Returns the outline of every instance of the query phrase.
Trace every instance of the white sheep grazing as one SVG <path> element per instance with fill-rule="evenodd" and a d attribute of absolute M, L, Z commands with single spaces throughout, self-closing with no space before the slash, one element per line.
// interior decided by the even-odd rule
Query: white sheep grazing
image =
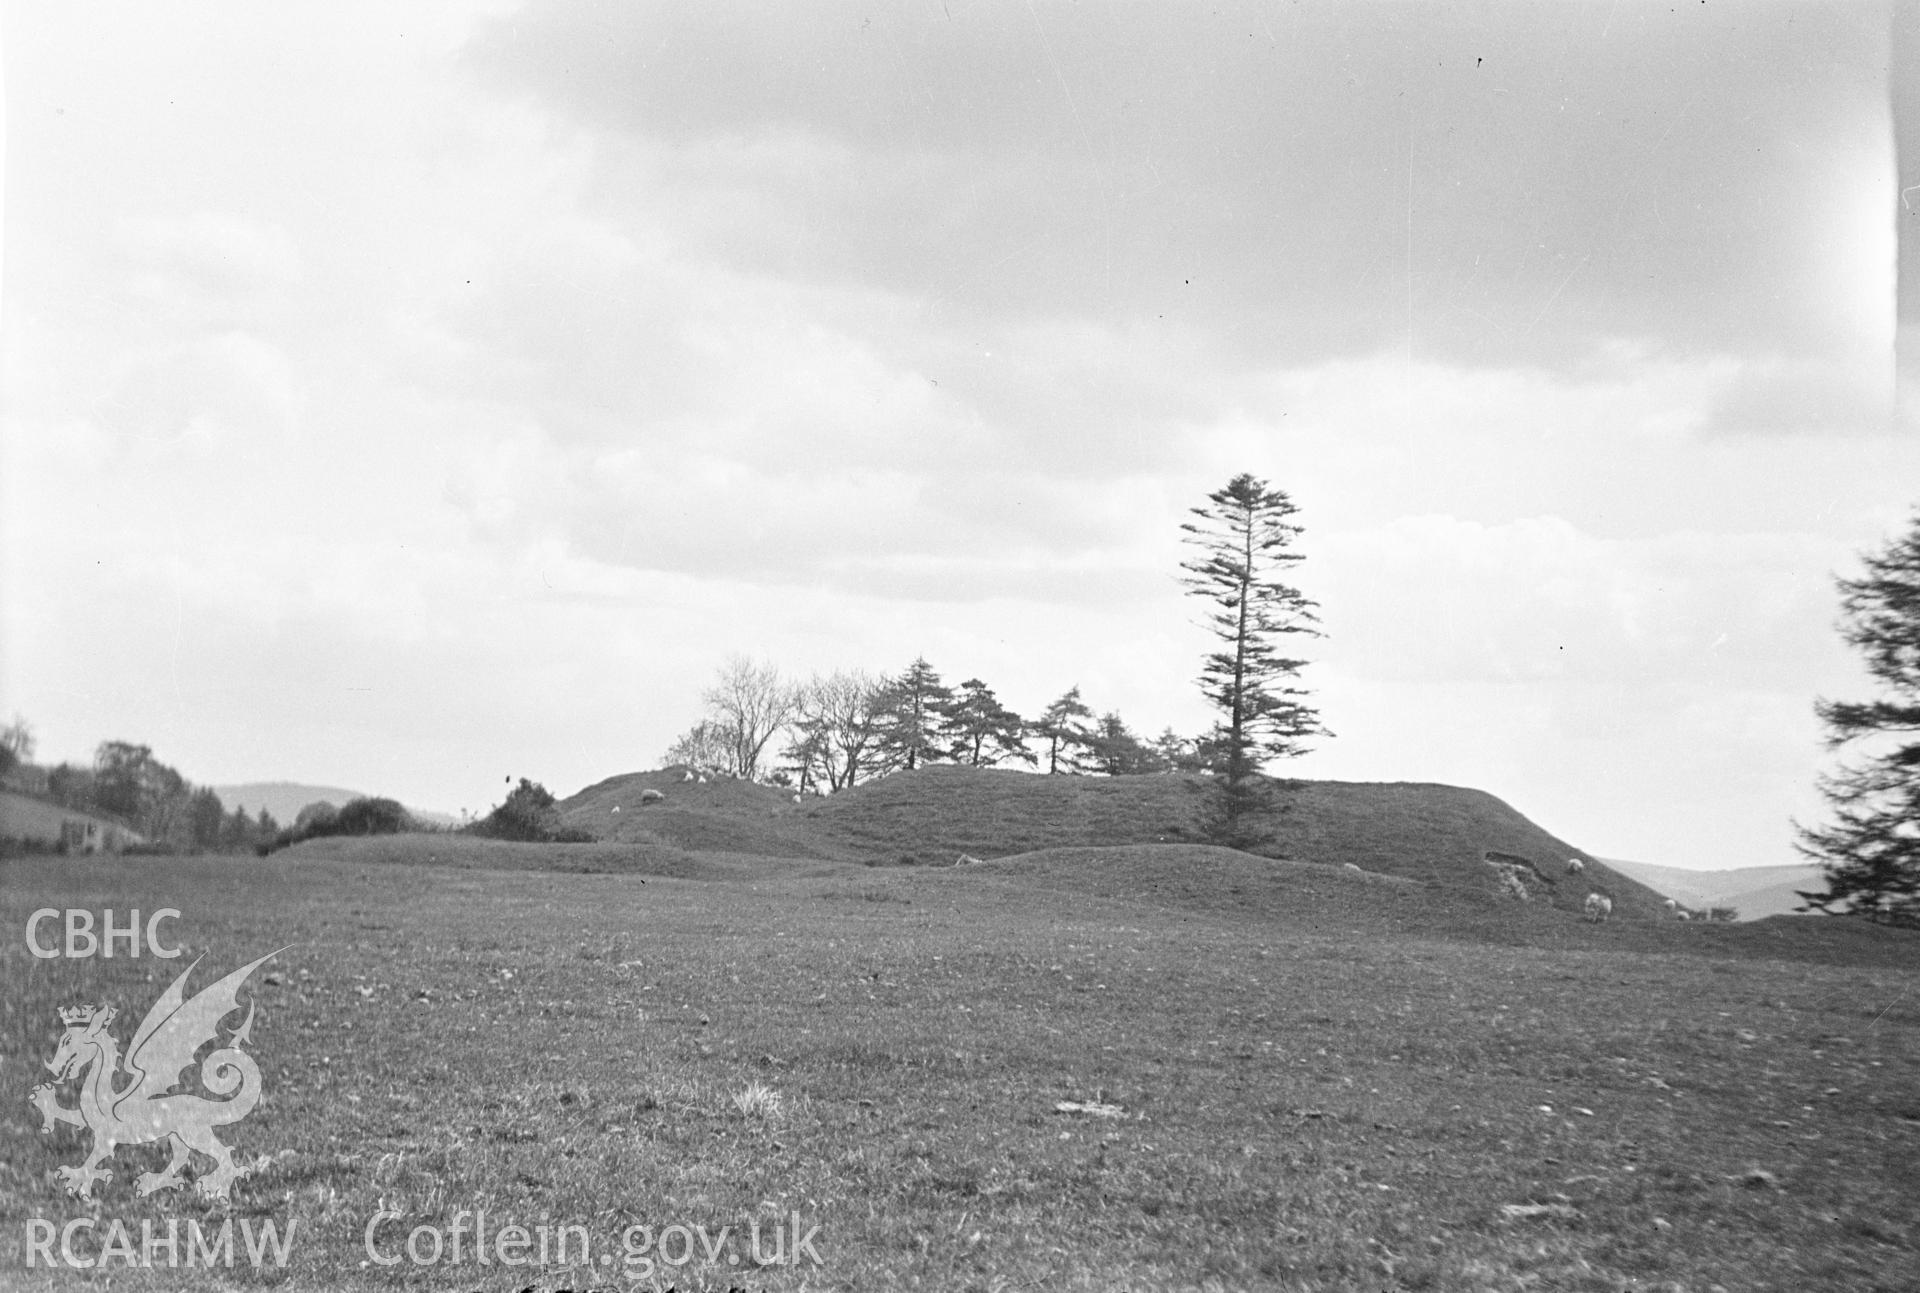
<path fill-rule="evenodd" d="M 1692 917 L 1689 911 L 1683 909 L 1676 912 L 1676 918 L 1682 921 L 1690 921 Z"/>
<path fill-rule="evenodd" d="M 1679 905 L 1676 900 L 1669 898 L 1664 903 L 1665 908 L 1670 912 L 1674 912 L 1678 910 Z"/>
<path fill-rule="evenodd" d="M 802 796 L 796 793 L 791 796 L 791 802 L 796 805 L 800 804 L 802 801 Z"/>
<path fill-rule="evenodd" d="M 1589 893 L 1584 905 L 1584 915 L 1587 920 L 1596 923 L 1607 921 L 1610 917 L 1613 905 L 1611 899 L 1597 892 Z"/>
<path fill-rule="evenodd" d="M 1579 858 L 1571 858 L 1566 864 L 1566 870 L 1568 874 L 1577 875 L 1584 871 L 1584 864 Z"/>
<path fill-rule="evenodd" d="M 683 771 L 682 782 L 692 782 L 696 780 L 696 775 L 693 770 L 689 769 Z"/>
<path fill-rule="evenodd" d="M 665 797 L 664 793 L 656 789 L 650 788 L 644 788 L 641 792 L 639 797 L 642 804 L 648 804 L 663 801 Z"/>
<path fill-rule="evenodd" d="M 1342 864 L 1342 869 L 1358 874 L 1362 874 L 1364 869 L 1355 864 L 1350 862 Z"/>
<path fill-rule="evenodd" d="M 956 860 L 955 865 L 960 866 L 977 864 L 982 860 L 968 854 L 962 853 Z"/>

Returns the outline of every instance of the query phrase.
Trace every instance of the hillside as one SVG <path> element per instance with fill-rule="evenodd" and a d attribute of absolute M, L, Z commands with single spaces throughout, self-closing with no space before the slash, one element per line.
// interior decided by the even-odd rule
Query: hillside
<path fill-rule="evenodd" d="M 1214 783 L 1204 776 L 1052 777 L 1009 771 L 936 766 L 890 776 L 835 795 L 797 803 L 777 789 L 733 781 L 689 782 L 680 768 L 612 777 L 561 802 L 562 821 L 605 840 L 655 841 L 690 850 L 863 861 L 874 865 L 951 865 L 962 853 L 988 860 L 1047 849 L 1144 844 L 1205 844 L 1203 825 Z M 1349 863 L 1371 872 L 1482 892 L 1500 892 L 1509 873 L 1521 877 L 1534 904 L 1577 912 L 1591 890 L 1613 897 L 1617 915 L 1658 920 L 1666 915 L 1660 894 L 1547 833 L 1502 801 L 1481 791 L 1418 783 L 1302 782 L 1282 783 L 1269 856 L 1332 866 Z M 1568 876 L 1564 862 L 1577 855 L 1587 863 L 1584 875 Z M 663 798 L 645 803 L 648 789 Z"/>
<path fill-rule="evenodd" d="M 92 827 L 92 843 L 88 846 L 116 850 L 130 844 L 142 844 L 143 838 L 124 823 L 106 815 L 62 807 L 45 799 L 8 790 L 0 790 L 0 843 L 23 843 L 30 847 L 50 848 L 62 841 L 64 829 Z"/>
<path fill-rule="evenodd" d="M 1304 862 L 1262 858 L 1228 848 L 1196 844 L 1137 844 L 1111 846 L 1051 848 L 1004 857 L 962 868 L 961 877 L 988 876 L 1019 880 L 1030 886 L 1147 904 L 1163 912 L 1217 913 L 1267 918 L 1308 913 L 1316 921 L 1338 920 L 1351 925 L 1358 918 L 1391 912 L 1397 899 L 1426 899 L 1433 891 L 1425 884 L 1399 877 Z"/>
<path fill-rule="evenodd" d="M 1609 859 L 1609 866 L 1690 907 L 1732 906 L 1742 921 L 1762 919 L 1769 916 L 1796 914 L 1801 902 L 1795 891 L 1820 888 L 1823 874 L 1817 866 L 1793 865 L 1702 871 Z"/>

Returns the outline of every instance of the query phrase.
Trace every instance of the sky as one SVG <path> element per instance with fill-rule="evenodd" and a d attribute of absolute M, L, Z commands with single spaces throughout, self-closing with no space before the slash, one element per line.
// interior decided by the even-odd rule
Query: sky
<path fill-rule="evenodd" d="M 1488 790 L 1587 853 L 1697 869 L 1793 863 L 1791 820 L 1819 818 L 1817 696 L 1865 696 L 1869 681 L 1837 636 L 1835 580 L 1909 524 L 1920 494 L 1920 274 L 1896 252 L 1920 201 L 1913 61 L 1920 25 L 1882 4 L 945 3 L 4 6 L 5 119 L 0 341 L 0 711 L 33 724 L 41 761 L 86 760 L 103 739 L 137 740 L 199 784 L 286 780 L 352 787 L 438 810 L 483 812 L 521 775 L 561 793 L 659 763 L 725 659 L 748 655 L 797 677 L 847 666 L 897 673 L 918 655 L 1032 716 L 1070 687 L 1143 733 L 1204 730 L 1202 607 L 1177 582 L 1186 512 L 1242 471 L 1289 493 L 1303 527 L 1292 581 L 1320 607 L 1303 677 L 1334 736 L 1277 771 L 1318 779 L 1443 782 Z"/>

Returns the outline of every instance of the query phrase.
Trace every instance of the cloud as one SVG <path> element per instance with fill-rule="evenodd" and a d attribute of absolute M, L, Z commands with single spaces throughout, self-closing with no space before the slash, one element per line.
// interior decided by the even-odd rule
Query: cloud
<path fill-rule="evenodd" d="M 1708 434 L 1747 435 L 1795 434 L 1833 436 L 1884 434 L 1894 410 L 1895 383 L 1890 351 L 1851 362 L 1785 358 L 1747 363 L 1717 394 L 1704 428 Z"/>
<path fill-rule="evenodd" d="M 122 225 L 121 242 L 134 266 L 133 294 L 177 311 L 186 300 L 201 305 L 195 314 L 221 306 L 239 307 L 258 295 L 284 293 L 301 285 L 307 276 L 304 261 L 290 233 L 283 227 L 261 223 L 227 212 L 200 210 L 183 219 L 149 217 L 129 220 Z"/>
<path fill-rule="evenodd" d="M 129 450 L 146 455 L 158 453 L 259 452 L 285 442 L 298 417 L 301 400 L 297 371 L 288 355 L 272 343 L 249 333 L 234 331 L 150 346 L 119 356 L 94 413 L 101 427 L 120 438 Z M 216 470 L 230 469 L 217 458 L 202 458 L 201 467 Z"/>
<path fill-rule="evenodd" d="M 62 754 L 128 734 L 206 780 L 294 774 L 475 809 L 510 770 L 566 787 L 649 762 L 689 722 L 714 660 L 744 650 L 793 668 L 898 668 L 919 653 L 1032 712 L 1073 684 L 1146 731 L 1210 721 L 1191 679 L 1206 640 L 1174 577 L 1182 511 L 1242 469 L 1292 491 L 1308 527 L 1299 581 L 1329 617 L 1308 673 L 1341 737 L 1300 767 L 1306 775 L 1423 776 L 1482 785 L 1601 840 L 1621 822 L 1754 843 L 1807 741 L 1806 699 L 1857 685 L 1832 634 L 1828 572 L 1905 521 L 1915 442 L 1871 421 L 1887 337 L 1888 193 L 1881 12 L 1875 6 L 1039 6 L 951 2 L 918 10 L 588 6 L 251 9 L 24 10 L 10 25 L 6 362 L 4 688 Z"/>
<path fill-rule="evenodd" d="M 1161 319 L 1212 334 L 1242 364 L 1371 352 L 1397 339 L 1433 357 L 1505 364 L 1558 361 L 1604 335 L 1650 336 L 1679 351 L 1832 344 L 1833 321 L 1799 303 L 1853 249 L 1824 241 L 1837 180 L 1846 200 L 1878 201 L 1860 182 L 1886 155 L 1832 147 L 1833 137 L 1872 141 L 1883 110 L 1884 25 L 1869 6 L 1451 8 L 1335 5 L 1059 9 L 1005 4 L 880 13 L 850 6 L 791 10 L 534 5 L 483 33 L 469 58 L 490 79 L 622 143 L 687 242 L 761 272 L 873 286 L 970 320 L 1096 315 L 1135 323 Z"/>
<path fill-rule="evenodd" d="M 1805 536 L 1680 532 L 1644 539 L 1607 539 L 1584 533 L 1562 518 L 1545 516 L 1492 525 L 1447 516 L 1403 517 L 1382 528 L 1330 537 L 1322 545 L 1325 622 L 1331 638 L 1323 653 L 1342 669 L 1368 677 L 1441 686 L 1558 683 L 1616 693 L 1610 722 L 1626 721 L 1630 709 L 1664 710 L 1673 696 L 1702 688 L 1801 689 L 1831 648 L 1801 637 L 1800 626 L 1828 614 L 1832 593 L 1823 568 L 1841 554 L 1835 544 Z"/>

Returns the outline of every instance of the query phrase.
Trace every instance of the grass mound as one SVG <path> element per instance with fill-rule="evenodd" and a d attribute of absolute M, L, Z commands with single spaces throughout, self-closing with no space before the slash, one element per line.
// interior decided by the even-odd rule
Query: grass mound
<path fill-rule="evenodd" d="M 1501 891 L 1504 870 L 1520 867 L 1529 889 L 1529 904 L 1578 913 L 1588 893 L 1598 891 L 1614 899 L 1614 919 L 1668 919 L 1661 895 L 1547 832 L 1497 797 L 1479 790 L 1428 783 L 1362 783 L 1303 781 L 1282 784 L 1278 798 L 1285 808 L 1274 821 L 1277 842 L 1289 855 L 1319 861 L 1351 862 L 1363 868 L 1491 892 Z M 1567 875 L 1565 861 L 1578 855 L 1586 866 L 1582 874 Z"/>
<path fill-rule="evenodd" d="M 660 843 L 681 849 L 802 858 L 827 856 L 788 791 L 735 779 L 688 780 L 690 770 L 677 765 L 663 769 L 615 776 L 584 789 L 557 804 L 562 823 L 603 840 Z"/>
<path fill-rule="evenodd" d="M 1048 848 L 1146 843 L 1201 843 L 1209 783 L 1201 777 L 1056 777 L 1001 770 L 932 766 L 867 783 L 808 806 L 805 816 L 827 840 L 856 855 L 893 860 L 902 853 L 936 865 L 952 862 L 958 855 L 997 856 Z"/>
<path fill-rule="evenodd" d="M 1015 771 L 936 766 L 900 773 L 831 796 L 794 803 L 790 792 L 733 779 L 693 780 L 678 766 L 608 778 L 560 802 L 561 821 L 603 840 L 708 853 L 947 866 L 960 856 L 1001 857 L 1052 849 L 1148 845 L 1204 847 L 1219 783 L 1200 774 L 1115 777 L 1045 776 Z M 1497 798 L 1480 791 L 1429 783 L 1270 782 L 1273 809 L 1262 822 L 1269 842 L 1253 851 L 1267 858 L 1362 870 L 1501 899 L 1494 918 L 1534 910 L 1577 915 L 1589 891 L 1613 897 L 1615 920 L 1669 920 L 1661 895 L 1549 833 Z M 1566 860 L 1581 856 L 1585 872 L 1567 875 Z"/>
<path fill-rule="evenodd" d="M 816 830 L 824 851 L 892 862 L 907 857 L 944 866 L 963 854 L 992 858 L 1047 849 L 1142 844 L 1203 845 L 1218 783 L 1204 776 L 1073 777 L 936 766 L 862 785 L 804 809 L 803 820 Z M 1616 919 L 1666 919 L 1661 896 L 1548 833 L 1500 800 L 1480 791 L 1433 783 L 1272 782 L 1273 812 L 1263 821 L 1272 839 L 1260 854 L 1336 867 L 1347 862 L 1373 872 L 1487 894 L 1501 893 L 1505 875 L 1516 866 L 1527 877 L 1529 901 L 1511 905 L 1578 913 L 1588 893 L 1597 890 L 1614 898 Z M 1570 877 L 1564 863 L 1574 855 L 1584 858 L 1586 872 Z"/>

